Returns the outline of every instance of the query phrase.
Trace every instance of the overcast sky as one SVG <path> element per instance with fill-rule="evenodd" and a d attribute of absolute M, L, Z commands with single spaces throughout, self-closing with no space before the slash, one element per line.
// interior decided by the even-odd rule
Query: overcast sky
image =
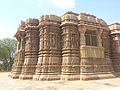
<path fill-rule="evenodd" d="M 8 37 L 12 39 L 17 30 L 17 28 L 21 20 L 26 20 L 28 18 L 38 18 L 38 20 L 40 16 L 44 14 L 53 14 L 61 16 L 62 15 L 67 11 L 72 11 L 77 13 L 84 12 L 92 14 L 98 17 L 103 19 L 109 24 L 117 22 L 120 22 L 120 0 L 1 0 L 0 3 L 0 39 L 6 38 Z"/>

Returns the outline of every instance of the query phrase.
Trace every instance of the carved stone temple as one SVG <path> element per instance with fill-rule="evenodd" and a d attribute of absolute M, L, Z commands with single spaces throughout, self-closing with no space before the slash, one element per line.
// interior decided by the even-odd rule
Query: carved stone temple
<path fill-rule="evenodd" d="M 66 12 L 63 16 L 49 15 L 44 15 L 39 18 L 41 19 L 35 19 L 30 18 L 25 21 L 21 21 L 16 33 L 15 36 L 18 41 L 16 53 L 16 55 L 10 76 L 13 78 L 25 79 L 42 80 L 87 80 L 96 79 L 111 78 L 115 77 L 120 76 L 120 24 L 116 23 L 109 25 L 103 20 L 93 15 L 82 13 L 78 14 L 73 12 Z"/>

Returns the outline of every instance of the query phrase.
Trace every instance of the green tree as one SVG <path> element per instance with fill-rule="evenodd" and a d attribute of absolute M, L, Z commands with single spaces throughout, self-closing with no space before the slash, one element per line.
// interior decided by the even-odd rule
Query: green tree
<path fill-rule="evenodd" d="M 1 60 L 5 71 L 7 71 L 11 70 L 11 69 L 13 62 L 13 61 L 15 57 L 15 53 L 17 41 L 14 39 L 6 38 L 2 40 L 0 40 L 0 60 Z"/>

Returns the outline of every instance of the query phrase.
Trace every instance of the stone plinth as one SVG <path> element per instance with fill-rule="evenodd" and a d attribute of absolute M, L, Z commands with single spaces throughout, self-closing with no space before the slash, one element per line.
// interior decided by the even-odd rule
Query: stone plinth
<path fill-rule="evenodd" d="M 97 79 L 108 78 L 114 77 L 112 74 L 112 72 L 111 63 L 109 59 L 105 59 L 104 54 L 104 49 L 105 48 L 101 47 L 85 46 L 83 47 L 81 47 L 81 68 L 80 79 L 83 80 Z"/>

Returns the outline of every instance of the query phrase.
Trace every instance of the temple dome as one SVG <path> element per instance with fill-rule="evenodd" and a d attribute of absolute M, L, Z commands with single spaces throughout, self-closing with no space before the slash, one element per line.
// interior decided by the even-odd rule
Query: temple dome
<path fill-rule="evenodd" d="M 84 13 L 80 13 L 78 16 L 78 20 L 81 21 L 83 21 L 91 23 L 95 23 L 99 24 L 103 26 L 107 26 L 107 23 L 103 20 L 99 18 L 96 17 L 96 16 Z"/>
<path fill-rule="evenodd" d="M 39 20 L 34 18 L 32 18 L 34 19 L 30 18 L 26 20 L 26 24 L 29 25 L 30 25 L 33 26 L 31 25 L 37 26 L 39 24 Z"/>
<path fill-rule="evenodd" d="M 62 16 L 61 17 L 61 22 L 62 24 L 60 25 L 77 25 L 78 23 L 78 17 L 77 16 L 79 15 L 73 12 L 67 12 Z"/>
<path fill-rule="evenodd" d="M 61 20 L 62 19 L 58 16 L 51 14 L 49 15 L 43 15 L 40 17 L 40 21 L 46 21 L 44 20 L 48 21 L 46 20 L 50 21 L 48 20 L 53 21 L 60 22 Z"/>
<path fill-rule="evenodd" d="M 77 21 L 78 20 L 77 15 L 79 15 L 73 12 L 68 12 L 66 13 L 61 17 L 62 21 L 67 20 L 73 20 Z"/>
<path fill-rule="evenodd" d="M 107 26 L 107 23 L 102 19 L 98 19 L 98 22 L 103 26 Z"/>
<path fill-rule="evenodd" d="M 25 27 L 25 23 L 26 22 L 22 21 L 21 22 L 19 25 L 19 27 L 24 28 Z"/>
<path fill-rule="evenodd" d="M 120 29 L 120 23 L 115 23 L 110 25 L 109 26 L 110 30 Z"/>

